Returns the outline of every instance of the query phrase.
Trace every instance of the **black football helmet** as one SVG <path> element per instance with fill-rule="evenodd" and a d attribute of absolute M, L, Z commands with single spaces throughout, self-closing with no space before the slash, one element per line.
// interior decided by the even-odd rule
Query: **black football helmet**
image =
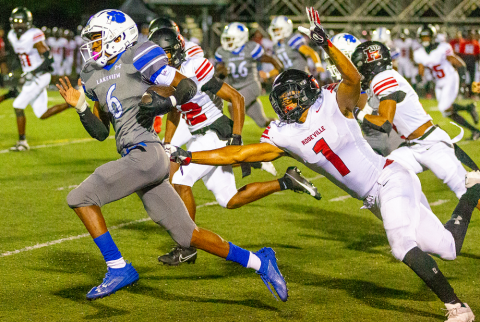
<path fill-rule="evenodd" d="M 9 19 L 10 25 L 11 27 L 17 35 L 18 38 L 25 32 L 32 27 L 33 23 L 33 19 L 31 11 L 24 7 L 18 7 L 13 10 Z"/>
<path fill-rule="evenodd" d="M 419 39 L 423 47 L 426 48 L 430 47 L 435 44 L 435 40 L 437 33 L 436 29 L 433 25 L 429 24 L 428 25 L 424 25 L 418 28 L 417 32 L 417 36 Z M 428 40 L 423 41 L 421 37 L 430 37 L 430 39 Z"/>
<path fill-rule="evenodd" d="M 175 31 L 179 34 L 180 30 L 177 24 L 172 20 L 168 18 L 164 17 L 160 17 L 151 21 L 149 25 L 149 36 L 158 29 L 167 28 L 173 29 Z"/>
<path fill-rule="evenodd" d="M 297 122 L 305 111 L 313 105 L 320 95 L 321 91 L 317 81 L 314 77 L 301 70 L 290 69 L 278 75 L 273 84 L 269 99 L 274 110 L 282 122 L 289 123 Z"/>
<path fill-rule="evenodd" d="M 149 40 L 155 43 L 164 49 L 168 56 L 170 53 L 169 61 L 169 65 L 177 69 L 185 60 L 185 42 L 183 36 L 172 29 L 168 28 L 161 28 L 156 30 L 149 35 Z"/>
<path fill-rule="evenodd" d="M 377 74 L 383 71 L 392 69 L 392 62 L 389 48 L 381 42 L 375 41 L 367 41 L 357 46 L 351 56 L 351 60 L 363 77 L 361 82 L 363 91 L 364 90 L 368 89 L 371 81 Z"/>

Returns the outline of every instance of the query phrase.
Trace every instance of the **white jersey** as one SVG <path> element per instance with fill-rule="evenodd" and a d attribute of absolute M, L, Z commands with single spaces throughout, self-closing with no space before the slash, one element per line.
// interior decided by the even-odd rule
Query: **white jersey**
<path fill-rule="evenodd" d="M 67 42 L 64 50 L 64 54 L 65 60 L 69 60 L 73 62 L 74 58 L 75 50 L 77 46 L 76 42 L 72 39 L 73 40 L 67 40 Z"/>
<path fill-rule="evenodd" d="M 399 53 L 398 60 L 401 61 L 410 61 L 410 50 L 412 47 L 412 39 L 410 38 L 406 38 L 405 40 L 399 39 L 395 39 L 394 41 L 394 45 L 396 49 Z"/>
<path fill-rule="evenodd" d="M 187 60 L 193 57 L 198 57 L 203 58 L 204 56 L 204 52 L 202 48 L 197 44 L 195 42 L 189 41 L 185 41 L 185 50 L 186 58 Z"/>
<path fill-rule="evenodd" d="M 446 43 L 438 43 L 436 48 L 434 49 L 428 54 L 423 46 L 414 51 L 414 59 L 416 64 L 421 64 L 430 70 L 434 78 L 436 84 L 441 84 L 448 83 L 454 76 L 457 72 L 450 62 L 447 60 L 447 56 L 450 56 L 454 54 L 453 50 L 450 44 Z"/>
<path fill-rule="evenodd" d="M 64 50 L 68 42 L 67 39 L 63 38 L 59 38 L 57 39 L 51 36 L 48 40 L 48 45 L 50 46 L 52 54 L 55 60 L 63 58 L 64 52 Z"/>
<path fill-rule="evenodd" d="M 402 92 L 406 94 L 405 98 L 401 102 L 397 102 L 395 114 L 393 121 L 393 128 L 399 133 L 403 139 L 407 138 L 408 136 L 422 125 L 432 119 L 430 115 L 424 110 L 420 102 L 417 94 L 408 82 L 395 70 L 386 70 L 376 75 L 371 82 L 368 92 L 369 97 L 375 97 L 376 100 L 381 101 L 381 99 L 396 92 Z"/>
<path fill-rule="evenodd" d="M 9 31 L 8 38 L 15 52 L 18 56 L 21 63 L 23 72 L 29 72 L 34 70 L 41 65 L 44 59 L 38 52 L 38 51 L 34 46 L 35 43 L 45 40 L 45 36 L 41 30 L 37 28 L 31 28 L 21 35 L 19 40 L 13 29 Z"/>
<path fill-rule="evenodd" d="M 197 86 L 197 94 L 187 103 L 176 107 L 181 113 L 187 124 L 191 133 L 211 124 L 223 115 L 222 111 L 219 106 L 216 105 L 210 96 L 206 93 L 201 91 L 201 87 L 213 77 L 215 71 L 213 66 L 206 58 L 196 58 L 194 57 L 182 63 L 180 70 L 181 73 L 195 82 Z"/>
<path fill-rule="evenodd" d="M 325 175 L 328 179 L 354 197 L 363 200 L 376 183 L 387 161 L 385 158 L 375 153 L 362 136 L 361 130 L 356 120 L 347 118 L 340 112 L 336 97 L 337 83 L 322 88 L 321 96 L 310 108 L 305 122 L 287 124 L 279 121 L 271 122 L 262 135 L 260 141 L 272 144 L 283 150 L 300 162 L 316 172 Z"/>

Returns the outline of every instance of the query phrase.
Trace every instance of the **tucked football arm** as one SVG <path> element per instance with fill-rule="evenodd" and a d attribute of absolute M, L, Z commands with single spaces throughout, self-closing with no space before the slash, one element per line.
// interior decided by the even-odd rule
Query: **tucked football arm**
<path fill-rule="evenodd" d="M 255 144 L 252 144 L 240 146 L 231 145 L 216 150 L 206 151 L 192 152 L 192 157 L 191 162 L 193 163 L 211 165 L 229 165 L 248 162 L 266 162 L 275 160 L 287 154 L 284 151 L 268 143 L 259 143 Z"/>

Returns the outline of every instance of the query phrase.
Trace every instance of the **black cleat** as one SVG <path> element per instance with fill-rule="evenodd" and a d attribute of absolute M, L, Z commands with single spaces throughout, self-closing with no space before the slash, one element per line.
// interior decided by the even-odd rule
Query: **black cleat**
<path fill-rule="evenodd" d="M 320 200 L 322 195 L 318 192 L 316 187 L 308 180 L 301 175 L 301 171 L 297 167 L 293 166 L 288 168 L 284 176 L 284 180 L 288 182 L 287 187 L 292 190 L 296 192 L 309 194 L 315 198 L 315 199 Z"/>
<path fill-rule="evenodd" d="M 194 264 L 196 260 L 197 256 L 197 250 L 195 247 L 191 247 L 185 248 L 179 245 L 177 245 L 168 253 L 164 255 L 158 257 L 158 261 L 163 263 L 164 265 L 177 266 L 183 263 Z"/>
<path fill-rule="evenodd" d="M 4 96 L 5 101 L 6 99 L 15 98 L 19 95 L 19 92 L 17 88 L 16 87 L 12 87 L 14 88 L 11 88 Z"/>
<path fill-rule="evenodd" d="M 480 139 L 480 131 L 476 131 L 472 132 L 472 135 L 470 140 L 471 140 L 475 141 Z"/>
<path fill-rule="evenodd" d="M 473 103 L 472 103 L 468 105 L 468 111 L 470 114 L 475 124 L 478 124 L 479 122 L 479 116 L 476 110 L 476 105 Z"/>

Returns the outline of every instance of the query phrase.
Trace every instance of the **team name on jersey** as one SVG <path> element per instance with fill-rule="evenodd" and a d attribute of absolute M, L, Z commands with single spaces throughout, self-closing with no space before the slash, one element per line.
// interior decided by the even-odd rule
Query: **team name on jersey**
<path fill-rule="evenodd" d="M 97 85 L 109 80 L 120 78 L 120 73 L 115 74 L 109 75 L 97 80 Z"/>
<path fill-rule="evenodd" d="M 305 145 L 314 139 L 318 136 L 323 132 L 325 131 L 324 127 L 322 126 L 313 133 L 307 137 L 303 140 L 301 141 L 303 145 Z"/>
<path fill-rule="evenodd" d="M 231 57 L 230 56 L 229 61 L 241 61 L 245 60 L 245 55 L 242 51 L 237 57 Z"/>

